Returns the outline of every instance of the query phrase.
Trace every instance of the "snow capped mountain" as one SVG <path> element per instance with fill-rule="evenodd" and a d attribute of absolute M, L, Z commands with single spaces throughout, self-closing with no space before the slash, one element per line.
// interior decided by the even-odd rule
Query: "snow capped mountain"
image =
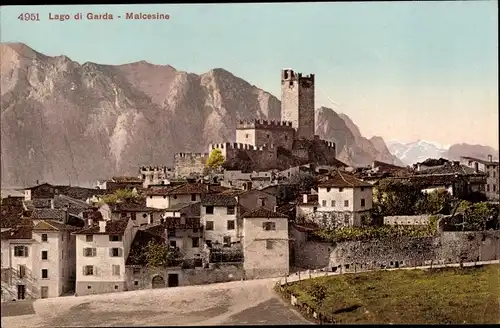
<path fill-rule="evenodd" d="M 428 158 L 434 158 L 438 159 L 442 157 L 447 158 L 448 147 L 442 145 L 436 142 L 421 140 L 416 140 L 418 141 L 407 143 L 406 144 L 396 141 L 388 141 L 387 144 L 389 151 L 407 165 L 411 165 L 425 160 Z"/>

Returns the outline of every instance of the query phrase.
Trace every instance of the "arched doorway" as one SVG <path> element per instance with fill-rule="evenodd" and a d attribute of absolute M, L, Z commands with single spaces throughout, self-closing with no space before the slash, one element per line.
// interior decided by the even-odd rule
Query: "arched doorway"
<path fill-rule="evenodd" d="M 153 277 L 152 282 L 152 287 L 153 289 L 158 288 L 164 288 L 165 286 L 165 281 L 163 277 L 158 275 L 157 275 Z"/>

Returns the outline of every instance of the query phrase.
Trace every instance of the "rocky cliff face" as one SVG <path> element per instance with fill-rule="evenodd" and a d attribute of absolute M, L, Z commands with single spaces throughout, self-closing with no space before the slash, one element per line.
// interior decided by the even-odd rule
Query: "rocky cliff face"
<path fill-rule="evenodd" d="M 143 61 L 124 65 L 113 66 L 90 63 L 79 64 L 64 56 L 49 57 L 35 51 L 24 44 L 1 44 L 1 160 L 2 186 L 30 186 L 37 180 L 61 184 L 91 185 L 96 179 L 121 174 L 135 174 L 139 165 L 171 165 L 174 152 L 204 151 L 209 143 L 234 141 L 236 121 L 256 118 L 280 120 L 280 102 L 277 98 L 222 69 L 214 69 L 201 75 L 177 71 L 173 67 L 153 65 Z M 366 164 L 375 159 L 394 163 L 395 158 L 362 136 L 348 117 L 342 118 L 330 109 L 323 108 L 318 111 L 317 132 L 322 138 L 337 142 L 339 159 L 351 164 Z"/>

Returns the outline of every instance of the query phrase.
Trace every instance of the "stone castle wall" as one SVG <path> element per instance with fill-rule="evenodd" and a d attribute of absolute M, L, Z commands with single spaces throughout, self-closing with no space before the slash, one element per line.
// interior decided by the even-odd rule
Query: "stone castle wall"
<path fill-rule="evenodd" d="M 269 145 L 257 147 L 248 144 L 236 143 L 224 143 L 220 144 L 210 144 L 210 151 L 216 148 L 220 149 L 227 163 L 236 163 L 241 160 L 250 161 L 256 164 L 258 170 L 265 170 L 275 168 L 277 163 L 277 148 L 273 145 Z"/>
<path fill-rule="evenodd" d="M 200 175 L 203 173 L 209 154 L 205 153 L 177 153 L 174 157 L 174 171 L 176 177 L 186 177 L 192 175 Z"/>
<path fill-rule="evenodd" d="M 417 238 L 403 237 L 391 239 L 343 242 L 335 244 L 311 241 L 305 241 L 305 239 L 297 238 L 297 242 L 293 244 L 295 265 L 300 267 L 319 268 L 327 268 L 331 270 L 341 270 L 346 273 L 358 270 L 418 266 L 434 264 L 457 263 L 461 262 L 488 261 L 500 259 L 500 231 L 485 231 L 483 232 L 442 232 L 434 237 L 425 237 Z"/>
<path fill-rule="evenodd" d="M 236 130 L 236 142 L 239 143 L 248 144 L 259 147 L 269 144 L 291 150 L 295 136 L 295 132 L 291 122 L 258 120 L 254 120 L 252 121 L 240 121 Z"/>

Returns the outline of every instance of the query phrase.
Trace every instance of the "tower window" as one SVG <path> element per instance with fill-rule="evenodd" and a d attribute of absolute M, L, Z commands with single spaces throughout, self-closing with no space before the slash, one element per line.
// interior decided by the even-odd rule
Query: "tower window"
<path fill-rule="evenodd" d="M 270 137 L 270 135 L 268 133 L 267 136 L 268 140 Z"/>
<path fill-rule="evenodd" d="M 248 139 L 249 138 L 249 134 L 245 134 L 245 138 Z"/>

